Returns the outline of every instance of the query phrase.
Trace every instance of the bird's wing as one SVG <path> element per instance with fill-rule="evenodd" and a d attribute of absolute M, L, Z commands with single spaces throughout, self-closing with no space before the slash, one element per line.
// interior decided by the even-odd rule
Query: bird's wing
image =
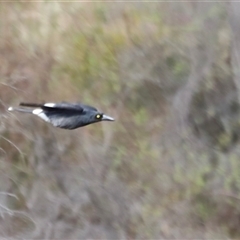
<path fill-rule="evenodd" d="M 68 110 L 82 112 L 84 109 L 83 105 L 79 104 L 74 104 L 65 102 L 61 102 L 59 103 L 45 103 L 41 104 L 31 103 L 22 103 L 18 104 L 21 106 L 30 107 L 35 107 L 40 108 L 44 110 L 50 110 L 48 111 L 55 110 Z"/>

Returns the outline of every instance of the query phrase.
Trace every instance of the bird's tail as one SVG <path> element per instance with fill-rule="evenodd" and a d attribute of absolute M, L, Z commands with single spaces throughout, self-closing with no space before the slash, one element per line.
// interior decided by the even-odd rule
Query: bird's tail
<path fill-rule="evenodd" d="M 30 109 L 22 108 L 18 108 L 10 107 L 9 106 L 8 111 L 15 111 L 27 113 L 32 113 L 32 110 Z"/>
<path fill-rule="evenodd" d="M 23 103 L 23 102 L 19 104 L 20 106 L 31 107 L 43 107 L 44 103 L 43 104 L 33 103 Z"/>

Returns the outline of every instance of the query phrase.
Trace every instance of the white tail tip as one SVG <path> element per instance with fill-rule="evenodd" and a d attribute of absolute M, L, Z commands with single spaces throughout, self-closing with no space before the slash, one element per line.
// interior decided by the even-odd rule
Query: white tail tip
<path fill-rule="evenodd" d="M 13 107 L 9 107 L 8 110 L 9 111 L 13 111 L 14 110 Z"/>

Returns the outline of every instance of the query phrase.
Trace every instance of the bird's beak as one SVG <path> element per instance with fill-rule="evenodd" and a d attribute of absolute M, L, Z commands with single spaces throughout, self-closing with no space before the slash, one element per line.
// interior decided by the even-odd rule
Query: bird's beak
<path fill-rule="evenodd" d="M 114 121 L 115 119 L 109 116 L 105 115 L 102 116 L 102 121 Z"/>

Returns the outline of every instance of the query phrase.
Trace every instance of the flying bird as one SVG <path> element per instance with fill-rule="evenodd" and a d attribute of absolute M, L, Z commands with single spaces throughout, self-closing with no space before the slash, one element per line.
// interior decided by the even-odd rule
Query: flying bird
<path fill-rule="evenodd" d="M 99 122 L 104 121 L 114 121 L 114 118 L 110 117 L 99 111 L 94 107 L 78 103 L 59 102 L 61 103 L 46 103 L 42 104 L 30 103 L 22 103 L 18 104 L 22 107 L 17 108 L 13 107 L 9 107 L 7 111 L 15 111 L 33 114 L 36 115 L 45 121 L 51 123 L 53 126 L 65 129 L 74 129 L 85 126 L 90 124 Z"/>

